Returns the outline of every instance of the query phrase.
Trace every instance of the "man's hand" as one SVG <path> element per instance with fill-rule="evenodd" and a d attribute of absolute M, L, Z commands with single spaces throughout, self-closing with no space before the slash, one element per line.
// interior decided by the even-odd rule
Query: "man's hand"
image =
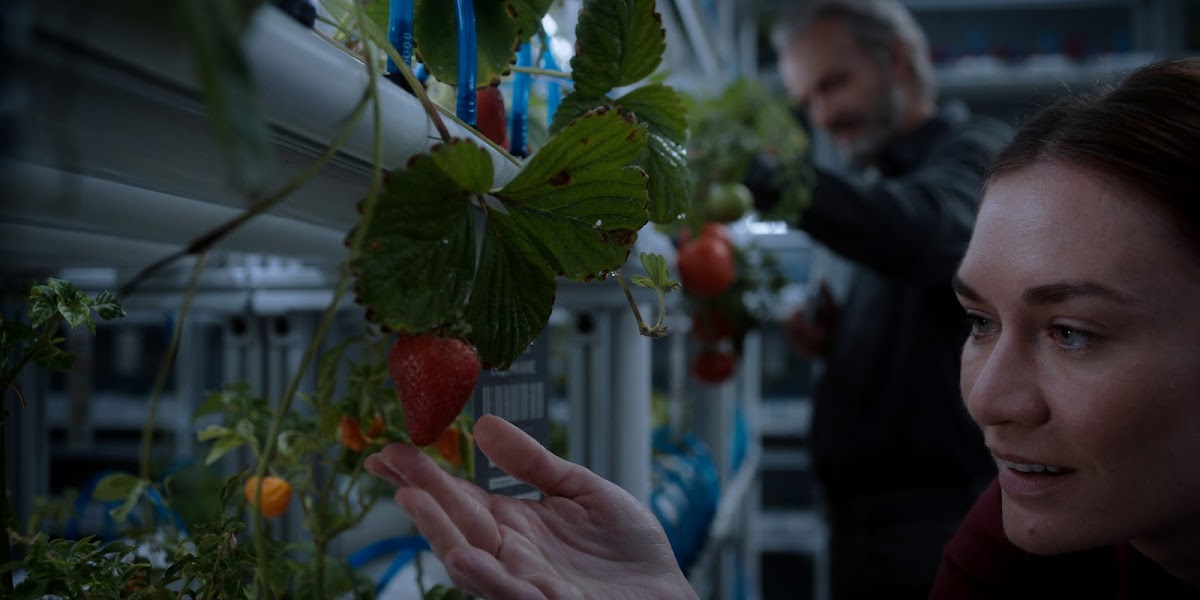
<path fill-rule="evenodd" d="M 818 289 L 814 314 L 810 316 L 804 309 L 799 309 L 792 314 L 786 325 L 787 336 L 792 345 L 799 353 L 811 357 L 820 358 L 826 356 L 832 343 L 840 313 L 827 284 L 821 280 Z"/>
<path fill-rule="evenodd" d="M 651 512 L 625 490 L 582 467 L 559 458 L 515 426 L 493 415 L 484 415 L 474 427 L 474 436 L 482 451 L 505 472 L 540 489 L 545 497 L 540 503 L 491 494 L 462 479 L 451 476 L 414 447 L 396 442 L 366 459 L 366 470 L 399 486 L 394 499 L 411 516 L 456 585 L 468 593 L 488 599 L 579 599 L 696 598 L 675 560 L 664 531 Z"/>
<path fill-rule="evenodd" d="M 761 153 L 754 156 L 747 165 L 747 170 L 742 183 L 751 193 L 754 199 L 754 208 L 761 214 L 767 214 L 779 203 L 781 195 L 777 182 L 780 166 L 778 160 L 770 155 Z"/>

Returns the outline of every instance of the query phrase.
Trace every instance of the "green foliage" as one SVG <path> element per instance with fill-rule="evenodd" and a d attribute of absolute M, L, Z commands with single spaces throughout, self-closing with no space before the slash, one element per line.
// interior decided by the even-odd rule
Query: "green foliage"
<path fill-rule="evenodd" d="M 443 0 L 416 0 L 414 20 L 414 34 L 416 49 L 420 59 L 436 79 L 449 83 L 458 83 L 457 15 L 454 2 Z M 521 38 L 518 21 L 509 11 L 508 2 L 497 0 L 474 0 L 477 44 L 477 72 L 476 87 L 482 87 L 497 83 L 515 61 L 515 50 Z"/>
<path fill-rule="evenodd" d="M 513 0 L 509 3 L 516 14 L 517 23 L 520 29 L 520 41 L 527 41 L 541 29 L 541 20 L 553 4 L 555 0 Z"/>
<path fill-rule="evenodd" d="M 515 62 L 515 51 L 521 43 L 529 40 L 539 29 L 541 20 L 552 4 L 554 0 L 474 0 L 473 4 L 476 17 L 477 72 L 476 87 L 497 84 Z M 443 0 L 417 0 L 414 7 L 414 45 L 418 57 L 437 80 L 452 84 L 458 82 L 456 9 L 454 2 Z M 388 32 L 389 4 L 388 0 L 371 0 L 363 7 L 369 19 L 383 32 Z"/>
<path fill-rule="evenodd" d="M 464 140 L 438 146 L 431 154 L 415 156 L 406 170 L 391 175 L 378 202 L 377 212 L 365 234 L 363 252 L 351 259 L 351 269 L 355 272 L 358 301 L 372 309 L 372 319 L 397 331 L 425 331 L 451 322 L 467 299 L 475 262 L 475 233 L 471 201 L 490 188 L 493 166 L 485 149 Z"/>
<path fill-rule="evenodd" d="M 570 61 L 576 91 L 586 97 L 597 98 L 606 95 L 614 88 L 633 84 L 652 74 L 661 62 L 665 47 L 665 33 L 661 25 L 661 18 L 655 10 L 655 0 L 585 0 L 576 29 L 577 53 Z"/>
<path fill-rule="evenodd" d="M 506 368 L 546 326 L 559 276 L 581 281 L 603 277 L 624 265 L 637 234 L 649 219 L 671 219 L 688 208 L 683 145 L 687 131 L 679 95 L 666 86 L 650 84 L 612 100 L 612 90 L 647 79 L 660 64 L 665 41 L 652 0 L 587 0 L 578 30 L 580 57 L 572 63 L 581 92 L 564 103 L 566 115 L 516 177 L 501 188 L 494 183 L 491 154 L 467 140 L 441 144 L 391 174 L 350 265 L 360 300 L 385 331 L 447 329 L 468 333 L 488 367 Z M 328 552 L 333 539 L 359 524 L 375 502 L 390 496 L 390 485 L 363 473 L 363 459 L 388 441 L 406 439 L 403 412 L 390 385 L 385 358 L 390 340 L 374 329 L 319 356 L 315 390 L 299 395 L 305 406 L 290 409 L 291 395 L 282 400 L 259 397 L 245 384 L 231 384 L 210 394 L 195 415 L 208 421 L 197 437 L 208 445 L 204 463 L 162 480 L 125 474 L 107 476 L 95 490 L 94 499 L 113 504 L 123 542 L 54 539 L 40 528 L 71 517 L 71 498 L 40 501 L 24 533 L 15 540 L 24 558 L 0 566 L 0 575 L 22 569 L 27 577 L 12 597 L 230 598 L 282 593 L 291 598 L 373 597 L 372 584 Z M 260 192 L 272 172 L 271 142 L 241 42 L 250 16 L 262 0 L 184 0 L 165 13 L 146 0 L 134 2 L 149 20 L 167 21 L 191 49 L 200 90 L 237 184 L 252 192 Z M 124 314 L 111 293 L 90 298 L 60 280 L 50 280 L 30 292 L 30 324 L 0 319 L 0 374 L 9 386 L 26 363 L 66 370 L 72 358 L 60 349 L 62 325 L 95 329 L 94 315 L 107 320 Z M 481 86 L 507 72 L 518 43 L 531 38 L 553 0 L 475 0 Z M 302 511 L 308 542 L 286 545 L 264 528 L 247 544 L 243 484 L 255 467 L 287 480 L 294 490 L 291 512 Z M 427 0 L 417 2 L 416 47 L 436 79 L 455 82 L 457 65 L 452 3 Z M 184 528 L 134 526 L 131 513 L 152 501 L 183 516 Z M 340 17 L 343 41 L 378 40 L 384 0 L 374 0 L 366 7 L 379 28 Z M 663 294 L 674 288 L 662 256 L 642 255 L 648 276 L 635 280 Z M 341 424 L 352 417 L 362 424 L 367 448 L 343 446 Z M 459 417 L 460 447 L 467 464 L 449 469 L 472 470 L 468 422 Z M 466 598 L 461 591 L 437 586 L 427 598 Z M 217 464 L 241 470 L 231 477 L 220 476 Z M 354 4 L 329 0 L 343 10 Z M 146 558 L 152 552 L 166 565 Z M 378 416 L 383 430 L 371 427 Z"/>
<path fill-rule="evenodd" d="M 647 221 L 646 175 L 632 163 L 645 146 L 645 130 L 616 111 L 600 111 L 586 115 L 554 136 L 544 148 L 527 162 L 521 172 L 495 195 L 504 203 L 507 214 L 497 212 L 490 215 L 531 261 L 544 261 L 557 273 L 573 280 L 587 280 L 620 267 L 626 259 L 637 232 Z"/>
<path fill-rule="evenodd" d="M 635 116 L 638 122 L 648 125 L 649 138 L 645 149 L 635 162 L 649 175 L 650 221 L 657 223 L 672 223 L 688 211 L 691 191 L 684 146 L 687 135 L 686 112 L 682 97 L 671 87 L 658 83 L 643 85 L 616 99 L 609 97 L 614 88 L 635 83 L 650 75 L 661 61 L 665 45 L 663 31 L 652 0 L 623 0 L 614 2 L 594 1 L 585 3 L 576 31 L 578 52 L 571 62 L 576 89 L 563 98 L 550 127 L 552 133 L 557 132 L 587 112 L 600 107 L 618 108 Z"/>
<path fill-rule="evenodd" d="M 31 286 L 26 299 L 30 321 L 28 323 L 0 318 L 0 385 L 13 384 L 24 366 L 31 363 L 52 371 L 64 371 L 70 368 L 74 358 L 60 347 L 64 339 L 59 334 L 62 323 L 73 329 L 82 326 L 95 333 L 95 315 L 106 321 L 122 317 L 126 314 L 114 296 L 108 292 L 101 292 L 94 298 L 89 297 L 68 282 L 49 277 L 44 283 Z"/>
<path fill-rule="evenodd" d="M 663 294 L 677 289 L 680 284 L 671 279 L 665 258 L 659 254 L 651 253 L 640 253 L 639 258 L 649 275 L 643 276 L 636 276 L 632 278 L 633 283 L 640 286 L 649 288 Z"/>
<path fill-rule="evenodd" d="M 634 164 L 646 145 L 646 129 L 618 111 L 602 110 L 583 116 L 551 138 L 508 184 L 492 193 L 501 206 L 488 208 L 483 196 L 491 185 L 493 167 L 485 150 L 465 140 L 444 144 L 410 162 L 409 168 L 390 177 L 366 236 L 363 252 L 351 258 L 358 300 L 370 309 L 370 318 L 392 330 L 422 332 L 456 324 L 463 318 L 470 327 L 470 338 L 485 363 L 501 369 L 511 363 L 544 328 L 553 305 L 557 274 L 575 280 L 594 279 L 623 265 L 640 228 L 647 222 L 646 174 Z M 483 238 L 477 260 L 475 238 L 476 218 L 483 218 Z"/>
<path fill-rule="evenodd" d="M 781 192 L 780 204 L 764 219 L 786 221 L 794 225 L 799 215 L 810 201 L 812 175 L 808 166 L 809 138 L 792 115 L 785 101 L 759 82 L 740 79 L 714 98 L 692 99 L 687 158 L 693 181 L 693 206 L 699 206 L 712 184 L 723 182 L 741 182 L 745 177 L 748 164 L 755 155 L 763 153 L 773 156 L 784 166 L 777 183 Z M 697 220 L 704 217 L 698 211 L 690 215 Z"/>

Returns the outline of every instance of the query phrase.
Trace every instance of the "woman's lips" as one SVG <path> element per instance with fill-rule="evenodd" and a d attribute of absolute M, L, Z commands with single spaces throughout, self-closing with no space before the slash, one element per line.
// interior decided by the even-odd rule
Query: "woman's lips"
<path fill-rule="evenodd" d="M 1050 493 L 1071 481 L 1076 473 L 1076 469 L 1063 465 L 1051 464 L 1028 458 L 1008 455 L 1001 455 L 997 453 L 995 457 L 999 471 L 999 484 L 1003 491 L 1010 496 L 1042 496 Z"/>

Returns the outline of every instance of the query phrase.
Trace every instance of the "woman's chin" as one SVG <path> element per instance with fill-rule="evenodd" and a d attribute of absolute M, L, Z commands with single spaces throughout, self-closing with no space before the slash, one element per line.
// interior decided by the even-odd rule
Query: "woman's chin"
<path fill-rule="evenodd" d="M 1029 553 L 1040 555 L 1053 555 L 1082 550 L 1092 545 L 1088 540 L 1079 539 L 1077 528 L 1068 523 L 1049 515 L 1033 514 L 1023 510 L 1005 506 L 1003 513 L 1003 525 L 1006 536 L 1017 547 Z"/>

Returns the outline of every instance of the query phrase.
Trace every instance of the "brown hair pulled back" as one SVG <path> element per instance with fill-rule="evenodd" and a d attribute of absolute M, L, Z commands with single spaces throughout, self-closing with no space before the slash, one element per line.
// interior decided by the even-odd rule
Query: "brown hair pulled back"
<path fill-rule="evenodd" d="M 1007 148 L 998 155 L 988 175 L 987 182 L 1043 161 L 1062 161 L 1116 177 L 1165 205 L 1173 214 L 1181 231 L 1195 242 L 1200 243 L 1200 58 L 1186 58 L 1155 63 L 1135 70 L 1118 83 L 1087 94 L 1067 96 L 1042 110 L 1023 125 Z"/>

